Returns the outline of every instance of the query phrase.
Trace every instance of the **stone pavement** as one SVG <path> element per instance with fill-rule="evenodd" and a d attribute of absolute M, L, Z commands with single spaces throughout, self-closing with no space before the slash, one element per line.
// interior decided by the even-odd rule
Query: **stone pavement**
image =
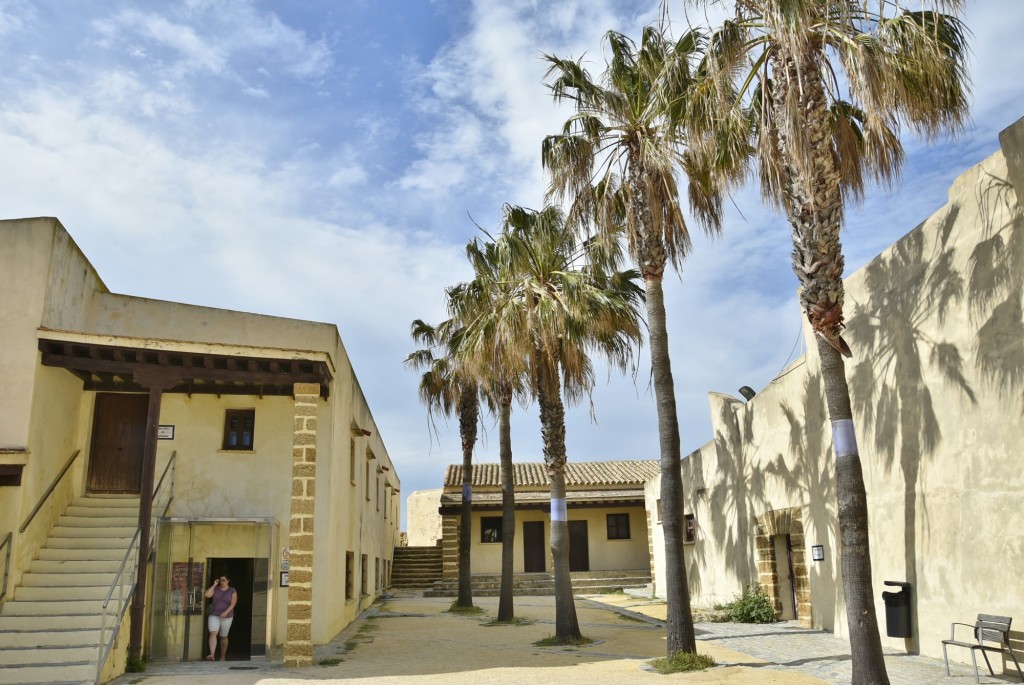
<path fill-rule="evenodd" d="M 707 685 L 847 685 L 851 682 L 848 643 L 822 631 L 804 629 L 792 622 L 764 625 L 698 623 L 698 651 L 711 655 L 719 665 L 709 670 L 663 677 L 651 670 L 648 661 L 664 654 L 664 602 L 622 594 L 577 596 L 576 608 L 582 630 L 594 643 L 579 648 L 538 646 L 538 641 L 553 634 L 553 597 L 516 597 L 515 613 L 524 623 L 516 626 L 489 626 L 488 619 L 496 614 L 497 598 L 481 598 L 475 602 L 483 610 L 479 616 L 447 613 L 450 598 L 424 598 L 418 593 L 398 592 L 378 602 L 329 643 L 315 647 L 313 668 L 297 669 L 285 667 L 278 653 L 263 661 L 150 663 L 144 674 L 126 674 L 111 682 L 115 685 L 299 685 L 313 681 L 331 683 L 357 682 L 361 685 L 527 685 L 554 682 L 564 685 L 663 685 L 668 682 Z M 892 685 L 968 685 L 974 682 L 972 670 L 956 664 L 951 678 L 946 678 L 941 660 L 890 653 L 886 659 Z M 982 677 L 983 684 L 1012 682 L 1007 676 Z"/>
<path fill-rule="evenodd" d="M 848 642 L 824 631 L 801 627 L 794 620 L 770 624 L 700 623 L 695 626 L 698 643 L 717 644 L 766 662 L 765 668 L 801 671 L 833 685 L 851 685 L 851 660 Z M 890 685 L 957 685 L 974 682 L 973 670 L 968 666 L 950 662 L 951 677 L 946 676 L 943 660 L 887 650 L 885 656 Z M 621 595 L 589 595 L 580 598 L 611 607 L 636 617 L 643 617 L 664 625 L 665 606 L 662 600 Z M 980 658 L 981 684 L 1021 682 L 1012 669 L 1008 675 L 998 674 L 998 664 L 993 660 L 997 673 L 996 677 L 990 676 Z"/>

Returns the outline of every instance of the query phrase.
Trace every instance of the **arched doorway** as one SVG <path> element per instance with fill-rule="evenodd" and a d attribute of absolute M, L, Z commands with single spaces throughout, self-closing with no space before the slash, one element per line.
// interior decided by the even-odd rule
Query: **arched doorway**
<path fill-rule="evenodd" d="M 775 602 L 776 616 L 782 620 L 798 620 L 801 625 L 811 626 L 810 590 L 802 512 L 798 507 L 767 512 L 755 518 L 755 547 L 758 558 L 758 581 Z"/>

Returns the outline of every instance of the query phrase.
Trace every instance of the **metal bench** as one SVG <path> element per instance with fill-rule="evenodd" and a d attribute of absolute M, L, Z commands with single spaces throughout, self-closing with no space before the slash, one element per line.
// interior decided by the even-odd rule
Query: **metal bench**
<path fill-rule="evenodd" d="M 981 651 L 990 672 L 994 676 L 994 672 L 987 656 L 987 652 L 1009 655 L 1012 659 L 1023 682 L 1024 674 L 1016 657 L 1010 648 L 1008 634 L 1012 619 L 1010 617 L 979 614 L 975 624 L 955 623 L 951 624 L 951 638 L 942 642 L 947 677 L 951 675 L 949 669 L 946 647 L 950 645 L 968 648 L 971 654 L 976 682 L 980 683 L 975 653 Z M 958 625 L 973 629 L 974 641 L 956 640 L 956 629 Z"/>

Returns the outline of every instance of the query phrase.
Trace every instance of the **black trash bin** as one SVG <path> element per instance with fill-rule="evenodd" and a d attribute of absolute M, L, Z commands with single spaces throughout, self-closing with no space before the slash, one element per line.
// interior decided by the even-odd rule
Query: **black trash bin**
<path fill-rule="evenodd" d="M 908 638 L 912 637 L 910 596 L 911 588 L 911 583 L 895 581 L 884 581 L 884 585 L 899 587 L 898 591 L 881 593 L 886 609 L 886 626 L 887 636 Z"/>

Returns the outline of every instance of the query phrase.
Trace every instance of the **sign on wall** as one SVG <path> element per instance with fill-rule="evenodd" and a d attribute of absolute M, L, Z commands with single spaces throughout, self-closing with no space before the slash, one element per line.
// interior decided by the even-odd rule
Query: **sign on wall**
<path fill-rule="evenodd" d="M 172 562 L 171 585 L 170 613 L 177 615 L 198 615 L 203 613 L 204 573 L 205 562 Z M 192 570 L 190 579 L 189 574 L 190 565 Z"/>

